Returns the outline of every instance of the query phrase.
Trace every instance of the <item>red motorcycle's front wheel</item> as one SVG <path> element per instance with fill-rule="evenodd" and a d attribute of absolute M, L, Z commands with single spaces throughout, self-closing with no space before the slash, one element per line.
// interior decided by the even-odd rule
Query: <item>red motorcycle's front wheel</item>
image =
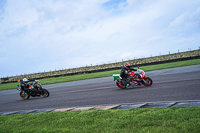
<path fill-rule="evenodd" d="M 116 82 L 116 84 L 119 88 L 124 89 L 127 87 L 123 85 L 122 81 L 118 81 L 120 82 Z"/>
<path fill-rule="evenodd" d="M 151 78 L 148 77 L 144 79 L 140 82 L 145 86 L 151 86 L 153 82 Z"/>

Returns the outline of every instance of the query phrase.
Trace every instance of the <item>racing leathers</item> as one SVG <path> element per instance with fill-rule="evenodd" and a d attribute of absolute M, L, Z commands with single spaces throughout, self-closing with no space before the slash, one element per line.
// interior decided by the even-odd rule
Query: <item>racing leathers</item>
<path fill-rule="evenodd" d="M 35 81 L 35 79 L 30 79 L 26 81 L 21 80 L 20 83 L 20 87 L 21 85 L 22 90 L 27 90 L 29 85 L 28 82 Z"/>
<path fill-rule="evenodd" d="M 120 74 L 120 76 L 122 79 L 122 81 L 125 86 L 129 86 L 130 85 L 130 81 L 128 73 L 131 72 L 129 70 L 137 71 L 137 69 L 128 69 L 128 70 L 124 67 L 126 66 L 122 67 Z"/>

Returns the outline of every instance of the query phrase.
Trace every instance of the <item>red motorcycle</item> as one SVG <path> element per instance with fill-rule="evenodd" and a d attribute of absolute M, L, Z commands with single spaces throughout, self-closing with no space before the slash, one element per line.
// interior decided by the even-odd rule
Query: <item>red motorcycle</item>
<path fill-rule="evenodd" d="M 139 66 L 136 72 L 131 72 L 127 73 L 129 74 L 129 79 L 128 79 L 132 85 L 133 84 L 140 86 L 144 85 L 145 86 L 151 86 L 153 82 L 151 78 L 146 76 L 144 71 L 140 69 L 139 70 Z M 120 74 L 113 74 L 114 80 L 115 81 L 117 86 L 122 89 L 124 89 L 127 87 L 123 84 L 122 79 L 122 77 L 121 79 Z"/>

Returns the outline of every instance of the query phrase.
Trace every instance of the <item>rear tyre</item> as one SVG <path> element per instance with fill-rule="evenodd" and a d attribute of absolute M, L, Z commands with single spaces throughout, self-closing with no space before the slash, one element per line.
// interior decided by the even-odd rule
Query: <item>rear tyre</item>
<path fill-rule="evenodd" d="M 20 93 L 20 97 L 25 100 L 29 99 L 30 95 L 26 92 L 25 91 L 21 91 Z"/>
<path fill-rule="evenodd" d="M 50 94 L 48 90 L 44 89 L 42 91 L 42 96 L 45 97 L 49 97 Z"/>
<path fill-rule="evenodd" d="M 120 82 L 116 82 L 116 84 L 119 88 L 124 89 L 127 87 L 123 85 L 122 81 L 118 81 Z"/>
<path fill-rule="evenodd" d="M 148 78 L 144 79 L 141 81 L 144 86 L 151 86 L 153 82 L 151 78 L 147 77 Z"/>

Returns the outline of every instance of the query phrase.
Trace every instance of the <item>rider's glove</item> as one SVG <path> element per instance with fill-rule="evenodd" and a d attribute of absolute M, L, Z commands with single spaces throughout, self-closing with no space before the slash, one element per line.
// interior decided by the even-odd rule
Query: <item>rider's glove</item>
<path fill-rule="evenodd" d="M 139 74 L 138 73 L 137 78 L 141 78 L 141 75 Z"/>

